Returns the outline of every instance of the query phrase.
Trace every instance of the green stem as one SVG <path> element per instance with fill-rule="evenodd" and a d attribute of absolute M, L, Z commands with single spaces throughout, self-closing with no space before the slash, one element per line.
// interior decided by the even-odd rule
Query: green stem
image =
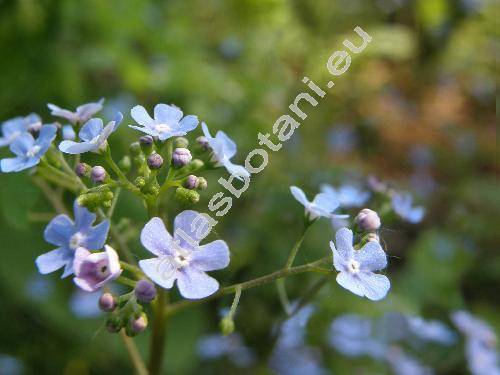
<path fill-rule="evenodd" d="M 121 171 L 120 167 L 115 163 L 112 157 L 109 148 L 102 153 L 103 158 L 116 175 L 124 187 L 142 198 L 142 194 L 138 188 L 133 184 L 128 179 L 125 174 Z"/>
<path fill-rule="evenodd" d="M 119 276 L 117 280 L 116 278 L 116 281 L 124 285 L 130 286 L 131 287 L 135 287 L 136 283 L 137 282 L 133 280 L 123 276 Z"/>
<path fill-rule="evenodd" d="M 288 269 L 291 267 L 304 239 L 306 234 L 312 223 L 307 221 L 304 224 L 303 228 L 300 235 L 290 253 L 287 260 L 284 269 Z"/>
<path fill-rule="evenodd" d="M 113 215 L 115 209 L 121 192 L 121 188 L 119 186 L 115 191 L 113 196 L 113 200 L 111 206 L 108 211 L 106 215 L 109 218 L 107 219 L 111 219 Z"/>
<path fill-rule="evenodd" d="M 133 339 L 127 336 L 123 329 L 120 332 L 120 336 L 125 345 L 126 348 L 137 375 L 148 375 L 148 371 L 134 342 Z"/>
<path fill-rule="evenodd" d="M 143 278 L 144 276 L 144 275 L 141 269 L 135 266 L 123 261 L 120 261 L 120 264 L 123 269 L 128 271 L 132 273 L 137 277 L 139 278 Z"/>
<path fill-rule="evenodd" d="M 167 304 L 167 294 L 166 290 L 160 288 L 154 304 L 153 311 L 154 316 L 153 323 L 151 341 L 151 347 L 149 369 L 150 375 L 157 375 L 161 374 L 165 348 L 167 317 L 165 311 Z"/>
<path fill-rule="evenodd" d="M 241 295 L 242 289 L 239 285 L 238 287 L 237 285 L 234 298 L 229 312 L 228 315 L 231 319 L 233 318 L 235 313 L 238 306 Z"/>

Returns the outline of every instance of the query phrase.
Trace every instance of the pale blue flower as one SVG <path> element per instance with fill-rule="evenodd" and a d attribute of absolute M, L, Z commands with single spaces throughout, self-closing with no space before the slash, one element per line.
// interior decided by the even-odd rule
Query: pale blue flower
<path fill-rule="evenodd" d="M 340 207 L 350 208 L 353 207 L 359 207 L 366 203 L 370 196 L 369 192 L 365 191 L 354 185 L 347 184 L 343 185 L 338 188 L 335 188 L 327 184 L 323 184 L 321 187 L 321 191 L 330 195 L 339 202 Z"/>
<path fill-rule="evenodd" d="M 430 341 L 438 343 L 445 345 L 449 345 L 453 344 L 456 340 L 456 336 L 454 332 L 449 329 L 446 325 L 439 321 L 435 320 L 425 320 L 420 317 L 416 316 L 407 316 L 407 321 L 409 329 L 413 335 L 420 339 L 424 341 Z"/>
<path fill-rule="evenodd" d="M 227 136 L 225 132 L 219 130 L 214 137 L 211 136 L 207 126 L 203 121 L 202 126 L 203 132 L 208 142 L 208 144 L 212 151 L 212 162 L 214 162 L 216 167 L 220 167 L 222 166 L 232 175 L 238 178 L 245 177 L 249 177 L 250 173 L 242 166 L 234 164 L 229 160 L 236 155 L 237 147 L 234 141 Z"/>
<path fill-rule="evenodd" d="M 306 305 L 301 308 L 291 317 L 284 321 L 280 328 L 279 338 L 276 344 L 282 347 L 298 347 L 305 344 L 306 328 L 307 324 L 315 310 L 314 306 L 310 305 Z"/>
<path fill-rule="evenodd" d="M 62 278 L 69 276 L 74 272 L 73 264 L 76 249 L 80 247 L 90 250 L 98 250 L 102 248 L 106 240 L 109 228 L 109 221 L 106 220 L 93 227 L 92 225 L 96 219 L 96 215 L 81 206 L 75 201 L 74 204 L 74 222 L 66 215 L 62 214 L 55 217 L 48 225 L 45 229 L 44 236 L 46 241 L 59 247 L 36 258 L 36 264 L 41 274 L 47 274 L 64 267 Z"/>
<path fill-rule="evenodd" d="M 219 240 L 203 245 L 199 245 L 200 241 L 208 235 L 209 231 L 204 229 L 208 224 L 207 219 L 196 211 L 186 210 L 175 217 L 174 224 L 174 233 L 173 238 L 166 229 L 162 220 L 157 217 L 153 218 L 146 224 L 141 233 L 141 239 L 142 245 L 158 257 L 139 261 L 139 266 L 150 279 L 163 288 L 170 289 L 176 280 L 181 295 L 186 298 L 193 299 L 198 299 L 206 297 L 216 292 L 219 288 L 219 283 L 213 278 L 207 275 L 206 272 L 222 269 L 229 265 L 229 250 L 225 241 Z"/>
<path fill-rule="evenodd" d="M 226 357 L 235 365 L 242 368 L 251 366 L 255 361 L 255 355 L 251 348 L 245 346 L 240 335 L 236 333 L 225 336 L 220 334 L 204 336 L 198 341 L 197 348 L 197 352 L 201 358 L 211 360 Z"/>
<path fill-rule="evenodd" d="M 100 111 L 103 107 L 104 98 L 102 98 L 97 102 L 88 103 L 77 107 L 75 112 L 65 109 L 63 109 L 53 104 L 49 104 L 47 105 L 50 110 L 52 115 L 58 117 L 64 118 L 71 122 L 74 125 L 78 124 L 82 124 L 86 122 L 91 119 L 93 115 Z"/>
<path fill-rule="evenodd" d="M 354 314 L 346 314 L 335 319 L 330 326 L 329 337 L 329 342 L 332 347 L 342 354 L 348 357 L 353 357 L 368 356 L 379 360 L 384 358 L 387 348 L 387 344 L 382 340 L 376 337 L 374 333 L 374 328 L 371 320 Z"/>
<path fill-rule="evenodd" d="M 85 123 L 79 131 L 79 138 L 84 142 L 77 142 L 70 140 L 65 140 L 60 143 L 59 148 L 62 152 L 70 154 L 79 154 L 91 151 L 98 152 L 107 146 L 107 140 L 113 131 L 114 132 L 118 128 L 123 118 L 122 114 L 118 113 L 113 121 L 111 121 L 104 127 L 103 122 L 100 118 L 94 118 Z"/>
<path fill-rule="evenodd" d="M 295 186 L 291 186 L 290 190 L 295 199 L 301 203 L 305 208 L 305 214 L 310 220 L 314 220 L 320 217 L 332 218 L 340 219 L 349 217 L 346 215 L 336 215 L 332 213 L 339 207 L 339 203 L 337 199 L 330 194 L 326 193 L 320 193 L 316 195 L 312 202 L 308 201 L 308 200 L 303 190 Z"/>
<path fill-rule="evenodd" d="M 183 112 L 177 107 L 173 105 L 161 104 L 157 104 L 154 109 L 154 119 L 150 117 L 145 108 L 141 106 L 136 106 L 132 108 L 131 113 L 132 118 L 141 126 L 129 126 L 154 137 L 157 137 L 160 141 L 164 141 L 172 137 L 176 137 L 185 135 L 196 128 L 198 124 L 198 118 L 193 115 L 183 116 Z"/>
<path fill-rule="evenodd" d="M 38 164 L 42 156 L 46 153 L 56 136 L 57 127 L 53 125 L 46 125 L 41 128 L 37 139 L 35 140 L 30 133 L 25 133 L 15 139 L 15 141 L 11 143 L 9 149 L 17 156 L 13 158 L 6 158 L 1 160 L 0 165 L 1 171 L 5 173 L 12 172 L 18 172 L 32 167 Z"/>
<path fill-rule="evenodd" d="M 411 223 L 416 223 L 420 222 L 423 218 L 425 211 L 423 207 L 419 206 L 413 207 L 413 199 L 410 193 L 395 193 L 392 198 L 392 205 L 395 212 L 402 218 L 406 220 Z"/>
<path fill-rule="evenodd" d="M 76 134 L 72 125 L 64 125 L 62 128 L 62 136 L 63 140 L 74 140 L 76 136 Z"/>
<path fill-rule="evenodd" d="M 387 257 L 385 253 L 378 242 L 368 242 L 359 250 L 354 250 L 353 245 L 353 232 L 347 228 L 342 228 L 336 232 L 336 248 L 333 241 L 330 242 L 330 246 L 333 252 L 334 267 L 339 273 L 336 279 L 339 284 L 353 293 L 360 296 L 365 296 L 369 299 L 375 301 L 379 300 L 385 297 L 390 287 L 390 281 L 385 275 L 377 274 L 371 272 L 385 268 L 387 264 Z"/>
<path fill-rule="evenodd" d="M 9 145 L 16 139 L 23 134 L 31 130 L 38 130 L 42 125 L 41 118 L 36 114 L 33 113 L 25 117 L 16 117 L 6 121 L 2 123 L 1 128 L 0 147 Z"/>
<path fill-rule="evenodd" d="M 432 375 L 433 371 L 429 368 L 422 364 L 417 361 L 417 359 L 413 358 L 408 355 L 401 349 L 397 347 L 391 347 L 387 354 L 387 358 L 386 359 L 395 375 Z"/>

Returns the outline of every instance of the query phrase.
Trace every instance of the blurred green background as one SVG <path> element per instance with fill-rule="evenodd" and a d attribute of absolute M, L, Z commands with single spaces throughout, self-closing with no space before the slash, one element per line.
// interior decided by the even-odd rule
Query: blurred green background
<path fill-rule="evenodd" d="M 289 193 L 289 185 L 299 185 L 312 195 L 321 183 L 363 182 L 371 174 L 415 193 L 428 210 L 424 222 L 414 227 L 397 221 L 383 224 L 381 235 L 390 256 L 388 273 L 394 286 L 386 299 L 375 304 L 344 291 L 332 280 L 316 298 L 317 312 L 311 324 L 307 341 L 322 349 L 325 366 L 334 373 L 388 373 L 388 368 L 368 360 L 347 360 L 325 344 L 326 329 L 334 316 L 348 312 L 374 316 L 387 311 L 414 313 L 447 321 L 451 310 L 466 307 L 500 329 L 500 264 L 499 249 L 500 206 L 496 154 L 496 58 L 498 54 L 498 1 L 392 0 L 362 1 L 240 0 L 147 1 L 5 0 L 0 2 L 0 120 L 35 112 L 49 123 L 48 101 L 67 108 L 106 97 L 103 117 L 110 119 L 117 109 L 125 112 L 130 125 L 129 108 L 138 103 L 151 110 L 155 103 L 175 103 L 187 114 L 196 114 L 214 130 L 223 129 L 239 144 L 238 162 L 255 146 L 258 131 L 267 132 L 303 87 L 303 75 L 319 83 L 329 80 L 325 62 L 346 36 L 354 40 L 353 27 L 359 25 L 374 38 L 317 108 L 308 111 L 309 117 L 280 152 L 272 154 L 267 169 L 253 179 L 250 188 L 216 227 L 217 235 L 226 240 L 232 251 L 231 267 L 216 276 L 226 285 L 270 272 L 281 266 L 300 228 L 302 210 Z M 54 213 L 25 173 L 0 176 L 0 248 L 0 354 L 17 358 L 26 374 L 75 374 L 132 373 L 119 337 L 105 333 L 102 317 L 85 318 L 94 314 L 92 299 L 85 312 L 70 280 L 60 281 L 57 274 L 38 277 L 34 257 L 52 248 L 43 239 L 43 228 Z M 241 371 L 227 360 L 203 361 L 196 354 L 196 338 L 217 331 L 219 310 L 231 304 L 230 296 L 176 315 L 169 329 L 166 364 L 174 374 L 268 373 L 267 361 L 274 344 L 273 325 L 284 316 L 273 285 L 244 292 L 236 320 L 237 329 L 259 358 L 253 368 Z M 326 253 L 333 231 L 327 221 L 313 227 L 296 262 L 310 261 Z M 130 219 L 138 227 L 129 234 L 132 248 L 138 256 L 146 255 L 138 242 L 138 232 L 147 219 L 143 209 L 132 196 L 123 195 L 116 216 Z M 466 366 L 461 350 L 430 354 L 426 363 L 442 374 L 462 374 Z M 115 156 L 137 138 L 138 133 L 124 126 L 111 139 Z M 287 280 L 290 297 L 296 297 L 316 278 L 311 274 Z M 216 181 L 222 171 L 208 175 L 209 189 L 195 209 L 206 211 L 207 198 L 220 189 Z M 142 352 L 147 353 L 148 333 L 136 338 Z"/>

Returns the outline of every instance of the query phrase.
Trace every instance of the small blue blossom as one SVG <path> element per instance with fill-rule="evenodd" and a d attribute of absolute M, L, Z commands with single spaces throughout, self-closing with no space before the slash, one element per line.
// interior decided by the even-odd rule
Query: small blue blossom
<path fill-rule="evenodd" d="M 359 296 L 365 296 L 369 299 L 375 301 L 379 300 L 385 297 L 390 287 L 390 280 L 384 275 L 376 274 L 371 271 L 381 270 L 387 266 L 387 258 L 385 253 L 378 242 L 368 242 L 359 250 L 354 250 L 353 245 L 353 232 L 347 228 L 342 228 L 336 232 L 336 248 L 333 241 L 329 242 L 333 253 L 334 267 L 339 273 L 336 277 L 338 284 Z"/>
<path fill-rule="evenodd" d="M 416 316 L 407 317 L 407 321 L 409 329 L 413 335 L 422 340 L 435 342 L 444 345 L 452 345 L 456 340 L 456 336 L 454 332 L 441 322 L 436 320 L 425 320 L 420 317 Z"/>
<path fill-rule="evenodd" d="M 326 193 L 320 193 L 316 195 L 312 202 L 308 201 L 308 200 L 303 190 L 295 186 L 291 186 L 290 190 L 295 199 L 301 203 L 305 208 L 305 214 L 309 220 L 314 220 L 320 217 L 332 218 L 338 219 L 347 218 L 349 215 L 334 215 L 333 212 L 339 207 L 339 203 L 337 199 L 330 194 Z"/>
<path fill-rule="evenodd" d="M 19 375 L 27 373 L 24 365 L 21 360 L 11 355 L 5 354 L 0 353 L 0 375 Z"/>
<path fill-rule="evenodd" d="M 154 109 L 154 119 L 150 117 L 145 108 L 141 106 L 136 106 L 132 108 L 131 113 L 132 118 L 141 126 L 134 126 L 130 125 L 131 128 L 135 129 L 157 138 L 161 141 L 164 141 L 172 137 L 176 137 L 185 135 L 196 128 L 198 124 L 198 118 L 193 115 L 183 116 L 183 112 L 177 107 L 173 105 L 161 104 L 157 104 Z"/>
<path fill-rule="evenodd" d="M 47 274 L 64 267 L 62 278 L 69 276 L 74 272 L 73 264 L 76 250 L 80 247 L 90 250 L 98 250 L 102 248 L 106 240 L 109 228 L 109 221 L 106 220 L 93 227 L 92 225 L 96 219 L 96 215 L 81 206 L 75 201 L 74 204 L 74 222 L 66 215 L 62 214 L 55 217 L 47 226 L 44 233 L 44 237 L 46 241 L 59 247 L 58 248 L 37 257 L 36 264 L 41 274 Z"/>
<path fill-rule="evenodd" d="M 219 130 L 214 137 L 211 136 L 207 126 L 203 121 L 202 126 L 203 132 L 212 151 L 212 162 L 214 162 L 216 167 L 220 167 L 222 166 L 232 175 L 241 179 L 241 177 L 249 177 L 250 173 L 242 166 L 234 164 L 229 160 L 236 155 L 237 147 L 234 141 L 227 136 L 225 132 Z"/>
<path fill-rule="evenodd" d="M 57 127 L 53 125 L 46 125 L 41 128 L 38 138 L 35 140 L 30 133 L 25 133 L 15 139 L 15 141 L 10 144 L 9 149 L 17 156 L 13 158 L 6 158 L 1 160 L 0 165 L 1 171 L 5 173 L 12 172 L 18 172 L 33 167 L 39 163 L 42 156 L 46 153 L 56 136 Z"/>
<path fill-rule="evenodd" d="M 422 220 L 425 212 L 424 208 L 420 206 L 413 207 L 413 199 L 410 193 L 395 193 L 392 198 L 392 205 L 395 212 L 402 218 L 406 220 L 411 223 L 416 224 Z"/>
<path fill-rule="evenodd" d="M 321 187 L 321 191 L 331 195 L 338 201 L 340 206 L 345 208 L 358 207 L 363 206 L 370 197 L 370 193 L 361 189 L 354 185 L 347 184 L 343 185 L 338 188 L 335 188 L 327 184 L 323 184 Z"/>
<path fill-rule="evenodd" d="M 309 320 L 315 310 L 314 306 L 310 305 L 306 305 L 301 308 L 296 313 L 296 314 L 289 318 L 281 325 L 279 338 L 277 344 L 282 347 L 298 347 L 304 344 L 305 340 L 306 331 L 306 327 Z"/>
<path fill-rule="evenodd" d="M 76 138 L 76 134 L 72 125 L 64 125 L 62 128 L 62 136 L 63 140 L 73 140 Z"/>
<path fill-rule="evenodd" d="M 1 128 L 0 147 L 9 145 L 16 139 L 23 134 L 31 130 L 38 130 L 41 128 L 42 124 L 41 118 L 36 114 L 33 113 L 25 117 L 16 117 L 6 121 L 2 123 Z"/>
<path fill-rule="evenodd" d="M 79 131 L 79 138 L 84 142 L 77 142 L 70 140 L 65 140 L 60 143 L 59 148 L 62 152 L 70 154 L 79 154 L 91 151 L 98 152 L 106 147 L 108 138 L 119 126 L 123 118 L 122 114 L 118 113 L 113 121 L 111 121 L 104 127 L 102 119 L 94 118 L 85 123 Z"/>
<path fill-rule="evenodd" d="M 71 296 L 69 303 L 70 309 L 76 317 L 81 318 L 96 318 L 103 314 L 103 311 L 99 307 L 99 299 L 103 293 L 101 291 L 91 292 L 84 291 L 80 289 L 76 289 Z"/>
<path fill-rule="evenodd" d="M 60 108 L 56 105 L 50 103 L 46 106 L 51 110 L 51 115 L 58 117 L 64 118 L 71 122 L 74 125 L 78 124 L 82 124 L 86 122 L 91 119 L 93 115 L 100 111 L 103 107 L 104 98 L 102 98 L 97 102 L 88 103 L 77 107 L 75 112 L 65 109 Z"/>
<path fill-rule="evenodd" d="M 236 333 L 231 334 L 226 336 L 218 334 L 216 335 L 210 335 L 202 337 L 198 342 L 197 347 L 197 351 L 200 357 L 204 359 L 217 359 L 223 357 L 227 357 L 235 366 L 243 368 L 251 366 L 255 361 L 255 354 L 251 349 L 244 345 L 241 336 Z"/>
<path fill-rule="evenodd" d="M 208 224 L 204 216 L 195 211 L 187 210 L 176 216 L 174 223 L 174 236 L 172 237 L 166 229 L 162 220 L 157 217 L 153 218 L 146 224 L 141 233 L 141 244 L 158 257 L 139 261 L 139 266 L 150 279 L 163 288 L 170 289 L 176 280 L 181 296 L 190 299 L 198 299 L 206 297 L 216 292 L 219 288 L 219 283 L 213 278 L 207 275 L 206 272 L 222 269 L 229 265 L 229 249 L 225 241 L 219 240 L 203 245 L 199 245 L 200 241 L 208 235 L 209 231 L 201 232 L 200 228 Z"/>
<path fill-rule="evenodd" d="M 403 350 L 397 347 L 391 347 L 387 354 L 387 358 L 386 359 L 395 375 L 432 375 L 433 371 L 429 368 L 420 363 L 415 359 L 406 354 Z"/>

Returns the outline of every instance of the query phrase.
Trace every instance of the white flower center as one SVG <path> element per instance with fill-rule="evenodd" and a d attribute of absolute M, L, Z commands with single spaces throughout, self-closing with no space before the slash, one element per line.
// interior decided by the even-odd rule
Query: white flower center
<path fill-rule="evenodd" d="M 29 157 L 35 157 L 37 154 L 41 149 L 41 147 L 39 145 L 35 145 L 27 151 L 26 156 Z"/>
<path fill-rule="evenodd" d="M 175 254 L 172 258 L 172 262 L 175 268 L 179 269 L 189 265 L 191 258 L 190 253 L 182 248 L 179 248 L 175 250 Z"/>
<path fill-rule="evenodd" d="M 347 268 L 350 273 L 353 274 L 358 274 L 360 271 L 360 263 L 353 259 L 350 259 L 347 264 Z"/>
<path fill-rule="evenodd" d="M 172 130 L 171 126 L 170 126 L 166 124 L 156 124 L 154 128 L 157 132 L 161 134 L 169 132 Z"/>
<path fill-rule="evenodd" d="M 163 278 L 168 279 L 174 275 L 176 271 L 185 267 L 189 265 L 191 260 L 191 252 L 185 249 L 181 248 L 178 244 L 174 243 L 173 255 L 164 256 L 158 264 L 157 268 L 157 272 L 160 273 Z"/>
<path fill-rule="evenodd" d="M 81 233 L 80 232 L 76 232 L 76 233 L 72 235 L 69 241 L 69 243 L 70 249 L 75 250 L 82 245 L 85 239 L 85 236 Z"/>

